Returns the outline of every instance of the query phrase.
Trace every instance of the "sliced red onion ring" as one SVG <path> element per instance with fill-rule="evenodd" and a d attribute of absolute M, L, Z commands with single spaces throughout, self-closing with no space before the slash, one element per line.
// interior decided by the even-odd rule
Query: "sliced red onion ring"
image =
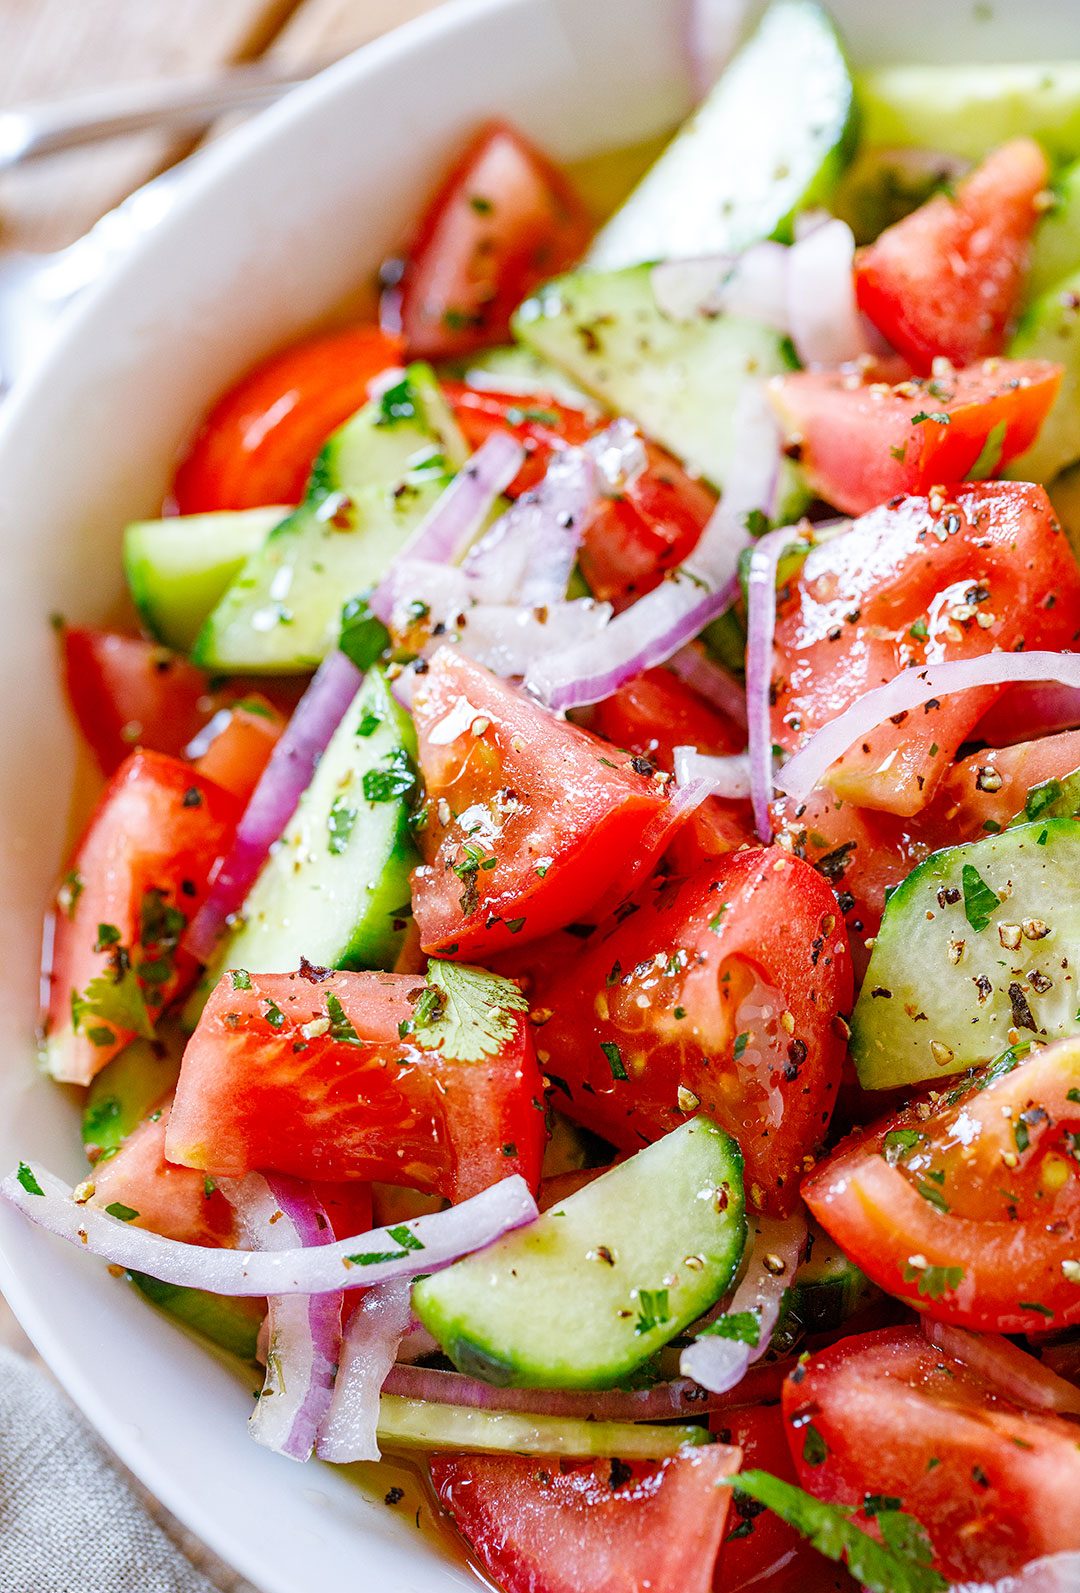
<path fill-rule="evenodd" d="M 840 220 L 828 219 L 803 234 L 790 250 L 787 265 L 788 319 L 792 339 L 801 362 L 808 367 L 823 366 L 834 367 L 871 352 L 864 325 L 856 303 L 854 281 L 855 239 L 849 226 Z"/>
<path fill-rule="evenodd" d="M 209 962 L 231 916 L 239 910 L 260 871 L 272 844 L 279 838 L 311 779 L 317 762 L 361 684 L 362 676 L 354 664 L 339 650 L 324 659 L 276 745 L 239 823 L 232 848 L 218 866 L 208 897 L 194 917 L 183 944 L 200 962 Z"/>
<path fill-rule="evenodd" d="M 769 806 L 772 799 L 774 782 L 770 704 L 776 611 L 776 586 L 778 565 L 784 550 L 792 541 L 792 528 L 781 528 L 762 537 L 752 551 L 748 580 L 748 627 L 746 657 L 746 691 L 750 793 L 758 835 L 766 844 L 772 840 L 772 826 Z"/>
<path fill-rule="evenodd" d="M 901 671 L 891 682 L 867 692 L 817 732 L 778 772 L 775 783 L 788 795 L 801 801 L 820 783 L 834 762 L 855 742 L 895 715 L 910 712 L 932 700 L 954 692 L 1014 682 L 1057 682 L 1061 685 L 1080 689 L 1080 654 L 1043 651 L 1024 653 L 994 651 L 971 658 L 939 662 Z"/>
<path fill-rule="evenodd" d="M 461 651 L 503 677 L 520 677 L 550 654 L 584 642 L 601 634 L 611 620 L 612 606 L 587 598 L 552 603 L 530 608 L 509 605 L 479 604 L 462 611 L 458 618 L 465 621 L 454 626 L 452 638 L 436 638 L 425 652 L 434 650 L 447 639 L 453 639 Z"/>
<path fill-rule="evenodd" d="M 1080 1389 L 1060 1376 L 1044 1363 L 1000 1335 L 976 1333 L 924 1317 L 920 1323 L 927 1339 L 946 1354 L 968 1365 L 1024 1409 L 1048 1411 L 1070 1416 L 1080 1416 Z"/>
<path fill-rule="evenodd" d="M 708 794 L 731 800 L 744 799 L 750 795 L 750 767 L 748 754 L 738 754 L 727 756 L 713 756 L 700 753 L 693 746 L 679 746 L 674 749 L 675 778 L 680 788 L 701 784 Z"/>
<path fill-rule="evenodd" d="M 329 1411 L 340 1347 L 343 1292 L 339 1290 L 322 1294 L 269 1296 L 264 1385 L 248 1425 L 252 1436 L 259 1443 L 296 1461 L 306 1461 L 312 1454 L 318 1429 Z M 253 1173 L 240 1180 L 222 1180 L 219 1186 L 237 1213 L 240 1242 L 249 1249 L 276 1252 L 327 1245 L 334 1239 L 330 1220 L 309 1187 L 281 1175 L 268 1178 Z"/>
<path fill-rule="evenodd" d="M 780 1219 L 759 1215 L 754 1220 L 752 1246 L 746 1271 L 723 1317 L 711 1324 L 681 1353 L 680 1372 L 718 1395 L 737 1387 L 750 1365 L 765 1354 L 779 1316 L 784 1293 L 793 1280 L 807 1243 L 807 1225 L 803 1215 Z M 752 1345 L 739 1338 L 723 1336 L 722 1323 L 747 1313 L 757 1318 L 757 1338 Z"/>
<path fill-rule="evenodd" d="M 448 564 L 462 553 L 479 531 L 497 499 L 516 476 L 524 459 L 524 449 L 508 431 L 495 430 L 460 470 L 419 525 L 405 542 L 370 599 L 371 610 L 385 623 L 390 623 L 394 572 L 398 562 L 417 559 Z"/>
<path fill-rule="evenodd" d="M 1071 1550 L 1052 1554 L 1030 1562 L 1017 1573 L 1005 1577 L 994 1583 L 972 1583 L 952 1584 L 948 1593 L 1080 1593 L 1080 1551 Z"/>
<path fill-rule="evenodd" d="M 788 284 L 788 261 L 791 251 L 785 246 L 771 241 L 752 245 L 739 255 L 723 255 L 665 262 L 652 268 L 651 284 L 659 310 L 672 319 L 686 322 L 723 313 L 754 319 L 785 334 L 789 327 Z"/>
<path fill-rule="evenodd" d="M 42 1228 L 111 1263 L 174 1284 L 202 1289 L 212 1293 L 250 1297 L 320 1294 L 374 1285 L 439 1269 L 535 1218 L 538 1209 L 525 1181 L 516 1174 L 456 1206 L 385 1229 L 378 1229 L 326 1245 L 267 1252 L 214 1249 L 168 1239 L 143 1228 L 136 1228 L 104 1211 L 75 1201 L 71 1187 L 40 1166 L 23 1164 L 0 1183 L 0 1195 Z"/>
<path fill-rule="evenodd" d="M 747 9 L 747 0 L 684 0 L 685 9 L 684 36 L 688 67 L 695 97 L 699 100 L 705 97 L 734 53 Z"/>
<path fill-rule="evenodd" d="M 349 1321 L 341 1349 L 341 1359 L 332 1401 L 318 1436 L 318 1458 L 341 1464 L 380 1459 L 377 1431 L 381 1391 L 412 1321 L 410 1280 L 400 1279 L 366 1292 Z"/>
<path fill-rule="evenodd" d="M 668 667 L 681 680 L 723 713 L 745 728 L 747 720 L 745 690 L 734 677 L 712 660 L 700 644 L 689 644 L 668 660 Z"/>

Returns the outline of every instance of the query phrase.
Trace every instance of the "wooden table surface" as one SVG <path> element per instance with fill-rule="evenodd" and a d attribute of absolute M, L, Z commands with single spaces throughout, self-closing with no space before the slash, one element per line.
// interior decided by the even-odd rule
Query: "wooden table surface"
<path fill-rule="evenodd" d="M 288 63 L 320 63 L 348 51 L 392 27 L 434 7 L 441 0 L 0 0 L 0 107 L 208 69 L 220 64 L 248 61 L 266 55 Z M 191 147 L 171 137 L 150 133 L 55 157 L 0 176 L 0 247 L 50 249 L 69 243 L 133 188 Z"/>

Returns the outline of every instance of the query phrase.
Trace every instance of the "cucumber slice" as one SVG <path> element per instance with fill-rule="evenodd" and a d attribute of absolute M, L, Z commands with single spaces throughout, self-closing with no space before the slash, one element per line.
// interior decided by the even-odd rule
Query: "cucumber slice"
<path fill-rule="evenodd" d="M 343 604 L 376 583 L 407 536 L 426 514 L 466 456 L 465 446 L 428 367 L 413 365 L 400 384 L 367 405 L 331 437 L 316 462 L 304 501 L 246 562 L 200 631 L 191 654 L 197 663 L 216 672 L 298 672 L 312 669 L 338 641 Z"/>
<path fill-rule="evenodd" d="M 1080 817 L 1080 768 L 1060 777 L 1041 782 L 1029 789 L 1024 808 L 1010 822 L 1009 828 L 1048 819 L 1075 819 Z"/>
<path fill-rule="evenodd" d="M 1047 488 L 1052 503 L 1076 557 L 1080 560 L 1080 464 L 1071 467 L 1055 478 Z"/>
<path fill-rule="evenodd" d="M 945 151 L 976 161 L 1010 138 L 1025 136 L 1036 137 L 1055 161 L 1068 161 L 1080 157 L 1080 61 L 1049 63 L 984 63 L 877 67 L 856 75 L 856 90 L 862 118 L 861 133 L 865 143 L 896 147 L 915 146 Z"/>
<path fill-rule="evenodd" d="M 956 174 L 952 158 L 943 156 L 940 164 L 931 163 L 915 168 L 905 160 L 903 151 L 873 147 L 861 148 L 840 180 L 830 206 L 834 215 L 850 226 L 858 244 L 867 244 L 877 238 L 883 230 L 904 218 L 948 185 Z"/>
<path fill-rule="evenodd" d="M 334 968 L 392 968 L 400 948 L 410 912 L 410 874 L 418 859 L 410 828 L 410 798 L 415 786 L 416 738 L 412 720 L 394 700 L 383 672 L 376 667 L 369 673 L 326 748 L 310 784 L 245 902 L 239 927 L 225 943 L 185 1009 L 185 1022 L 193 1027 L 210 992 L 227 966 L 258 973 L 297 969 L 303 956 L 316 965 Z"/>
<path fill-rule="evenodd" d="M 1080 992 L 1075 971 L 1080 965 L 1080 904 L 1074 887 L 1080 865 L 1080 826 L 1070 819 L 1046 819 L 1005 830 L 1002 834 L 935 853 L 911 873 L 889 899 L 852 1020 L 851 1049 L 862 1086 L 882 1090 L 937 1079 L 993 1057 L 1021 1039 L 1049 1039 L 1077 1032 Z"/>
<path fill-rule="evenodd" d="M 738 251 L 757 240 L 771 235 L 790 242 L 793 213 L 826 201 L 855 146 L 856 122 L 852 81 L 836 30 L 824 11 L 810 0 L 774 0 L 755 33 L 726 69 L 713 90 L 594 241 L 587 264 L 605 270 L 671 258 L 686 258 Z"/>
<path fill-rule="evenodd" d="M 259 1331 L 265 1311 L 264 1303 L 256 1299 L 219 1296 L 195 1289 L 162 1282 L 144 1274 L 132 1272 L 127 1275 L 144 1296 L 156 1306 L 187 1327 L 197 1332 L 221 1348 L 245 1361 L 255 1362 Z"/>
<path fill-rule="evenodd" d="M 584 1458 L 659 1459 L 677 1454 L 682 1447 L 710 1442 L 706 1428 L 690 1425 L 656 1425 L 610 1422 L 474 1409 L 383 1394 L 381 1398 L 377 1430 L 380 1446 L 390 1449 L 454 1450 Z"/>
<path fill-rule="evenodd" d="M 761 323 L 725 315 L 683 323 L 661 314 L 653 293 L 649 266 L 614 272 L 576 272 L 555 280 L 521 306 L 514 319 L 514 334 L 529 348 L 564 371 L 608 409 L 635 420 L 647 434 L 721 490 L 731 461 L 733 408 L 739 389 L 749 376 L 763 377 L 792 368 L 787 340 Z"/>
<path fill-rule="evenodd" d="M 742 1256 L 746 1237 L 741 1156 L 735 1142 L 709 1120 L 699 1116 L 592 1182 L 522 1230 L 416 1285 L 413 1308 L 458 1368 L 501 1385 L 549 1387 L 605 1387 L 624 1378 L 721 1297 L 730 1284 Z"/>
<path fill-rule="evenodd" d="M 175 1086 L 180 1066 L 179 1054 L 172 1055 L 159 1043 L 135 1039 L 94 1078 L 87 1095 L 81 1121 L 82 1139 L 89 1158 L 94 1161 L 113 1155 L 152 1109 Z"/>
<path fill-rule="evenodd" d="M 1029 301 L 1056 287 L 1061 281 L 1080 270 L 1080 160 L 1056 176 L 1052 184 L 1053 206 L 1041 217 L 1033 236 L 1031 257 L 1026 286 L 1026 296 Z"/>
<path fill-rule="evenodd" d="M 185 652 L 193 645 L 201 626 L 247 560 L 264 544 L 268 535 L 290 512 L 289 508 L 275 506 L 232 513 L 226 512 L 174 517 L 128 524 L 123 536 L 123 565 L 130 592 L 144 626 L 158 641 Z"/>
<path fill-rule="evenodd" d="M 1080 458 L 1080 308 L 1080 272 L 1076 272 L 1033 301 L 1025 311 L 1006 354 L 1018 359 L 1038 358 L 1056 361 L 1064 366 L 1062 386 L 1033 446 L 1004 472 L 1013 479 L 1046 483 Z"/>
<path fill-rule="evenodd" d="M 812 1333 L 834 1329 L 872 1300 L 880 1291 L 823 1230 L 812 1228 L 812 1243 L 809 1258 L 801 1264 L 786 1300 L 785 1317 L 788 1326 L 797 1325 L 801 1333 Z"/>

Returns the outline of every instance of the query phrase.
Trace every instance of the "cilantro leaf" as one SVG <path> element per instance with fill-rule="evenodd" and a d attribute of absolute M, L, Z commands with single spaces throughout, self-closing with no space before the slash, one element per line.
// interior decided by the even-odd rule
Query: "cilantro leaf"
<path fill-rule="evenodd" d="M 988 927 L 992 915 L 1000 906 L 999 896 L 985 881 L 973 865 L 966 863 L 962 867 L 961 878 L 965 916 L 973 931 L 979 934 Z"/>
<path fill-rule="evenodd" d="M 964 1269 L 959 1266 L 920 1266 L 909 1261 L 904 1265 L 903 1278 L 905 1282 L 916 1282 L 918 1295 L 933 1299 L 940 1299 L 947 1293 L 955 1292 L 964 1278 Z"/>
<path fill-rule="evenodd" d="M 483 970 L 444 961 L 432 960 L 428 970 L 428 989 L 438 990 L 442 999 L 430 1017 L 422 1012 L 423 996 L 414 1010 L 414 1032 L 424 1035 L 424 1044 L 432 1048 L 441 1047 L 445 1055 L 463 1062 L 481 1061 L 496 1054 L 513 1036 L 516 1026 L 515 1014 L 527 1011 L 528 1002 L 518 987 L 509 980 Z"/>
<path fill-rule="evenodd" d="M 876 1517 L 885 1542 L 879 1542 L 853 1523 L 851 1508 L 827 1504 L 793 1485 L 760 1470 L 749 1470 L 729 1479 L 738 1493 L 764 1504 L 809 1541 L 820 1553 L 837 1562 L 846 1564 L 853 1577 L 872 1593 L 946 1593 L 947 1581 L 929 1564 L 932 1549 L 923 1527 L 913 1518 L 898 1510 L 881 1511 Z"/>
<path fill-rule="evenodd" d="M 154 1039 L 154 1029 L 148 1012 L 144 995 L 134 970 L 128 966 L 118 980 L 107 974 L 100 974 L 91 979 L 82 994 L 72 991 L 72 1027 L 77 1031 L 84 1026 L 86 1019 L 97 1019 L 119 1031 L 129 1031 L 145 1039 Z"/>

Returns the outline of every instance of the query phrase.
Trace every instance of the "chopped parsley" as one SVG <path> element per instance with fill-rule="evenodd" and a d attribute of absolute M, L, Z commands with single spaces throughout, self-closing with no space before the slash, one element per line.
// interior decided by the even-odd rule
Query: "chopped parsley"
<path fill-rule="evenodd" d="M 920 411 L 911 416 L 911 424 L 914 425 L 929 421 L 933 421 L 940 425 L 949 425 L 952 417 L 945 411 L 932 412 Z"/>
<path fill-rule="evenodd" d="M 903 1278 L 905 1282 L 916 1282 L 918 1295 L 935 1300 L 941 1299 L 945 1294 L 953 1292 L 958 1288 L 964 1277 L 964 1269 L 959 1266 L 921 1266 L 909 1261 L 904 1265 Z"/>
<path fill-rule="evenodd" d="M 356 729 L 357 736 L 364 738 L 369 738 L 383 722 L 382 716 L 377 712 L 369 710 L 364 713 Z"/>
<path fill-rule="evenodd" d="M 882 1155 L 892 1165 L 905 1156 L 921 1142 L 923 1136 L 919 1131 L 912 1129 L 890 1130 L 884 1137 Z"/>
<path fill-rule="evenodd" d="M 119 943 L 121 939 L 121 932 L 117 926 L 107 923 L 99 923 L 96 940 L 93 948 L 95 952 L 103 952 L 107 947 Z"/>
<path fill-rule="evenodd" d="M 229 976 L 233 989 L 249 990 L 253 987 L 249 972 L 244 969 L 234 969 L 230 971 Z"/>
<path fill-rule="evenodd" d="M 629 1077 L 618 1044 L 610 1041 L 600 1043 L 600 1048 L 608 1063 L 613 1081 L 627 1081 Z"/>
<path fill-rule="evenodd" d="M 635 1333 L 641 1335 L 670 1321 L 669 1290 L 663 1287 L 653 1290 L 643 1289 L 637 1290 L 638 1319 L 635 1325 Z"/>
<path fill-rule="evenodd" d="M 361 1044 L 358 1033 L 346 1014 L 339 997 L 333 992 L 329 992 L 326 999 L 327 1015 L 330 1021 L 329 1035 L 333 1040 L 351 1044 Z"/>
<path fill-rule="evenodd" d="M 513 982 L 495 974 L 445 961 L 434 960 L 429 964 L 427 988 L 414 1007 L 413 1024 L 415 1032 L 424 1034 L 424 1044 L 462 1062 L 481 1061 L 496 1054 L 514 1035 L 517 1025 L 517 1015 L 528 1010 L 527 999 Z"/>
<path fill-rule="evenodd" d="M 124 1222 L 131 1222 L 139 1217 L 139 1212 L 123 1203 L 119 1202 L 112 1202 L 104 1208 L 107 1214 Z"/>
<path fill-rule="evenodd" d="M 339 645 L 341 651 L 363 672 L 368 671 L 390 647 L 389 631 L 370 609 L 368 594 L 349 599 L 342 609 Z M 366 735 L 372 733 L 358 728 L 358 734 Z M 368 717 L 366 713 L 360 724 L 365 724 Z"/>
<path fill-rule="evenodd" d="M 423 1250 L 425 1245 L 405 1224 L 390 1227 L 386 1230 L 390 1237 L 405 1251 L 413 1252 Z"/>
<path fill-rule="evenodd" d="M 735 1039 L 733 1049 L 734 1060 L 738 1061 L 743 1055 L 746 1049 L 749 1039 L 749 1033 L 745 1031 L 738 1034 Z"/>
<path fill-rule="evenodd" d="M 339 794 L 332 802 L 328 816 L 328 850 L 331 855 L 338 856 L 345 852 L 358 816 L 357 808 L 351 806 L 343 795 Z"/>
<path fill-rule="evenodd" d="M 18 1183 L 29 1194 L 44 1197 L 45 1192 L 41 1186 L 30 1166 L 24 1162 L 20 1160 L 16 1175 Z"/>
<path fill-rule="evenodd" d="M 980 933 L 988 927 L 992 915 L 1000 906 L 999 896 L 985 881 L 972 864 L 966 863 L 962 866 L 961 878 L 965 916 L 973 932 Z"/>
<path fill-rule="evenodd" d="M 417 776 L 408 753 L 404 747 L 397 747 L 390 752 L 384 760 L 383 767 L 365 771 L 362 782 L 364 799 L 371 804 L 387 802 L 409 795 L 417 786 Z"/>
<path fill-rule="evenodd" d="M 279 1030 L 284 1026 L 285 1018 L 283 1013 L 272 1000 L 267 1000 L 264 1010 L 264 1015 L 267 1021 L 275 1030 Z"/>
<path fill-rule="evenodd" d="M 980 481 L 985 480 L 997 474 L 1001 461 L 1006 434 L 1006 423 L 1000 420 L 988 433 L 980 451 L 966 478 L 971 481 Z"/>
<path fill-rule="evenodd" d="M 909 636 L 913 639 L 921 641 L 925 641 L 928 637 L 929 631 L 926 620 L 920 618 L 912 624 L 909 630 Z"/>
<path fill-rule="evenodd" d="M 700 1336 L 715 1336 L 740 1342 L 754 1349 L 759 1344 L 761 1327 L 759 1313 L 753 1309 L 724 1315 L 702 1329 Z"/>

